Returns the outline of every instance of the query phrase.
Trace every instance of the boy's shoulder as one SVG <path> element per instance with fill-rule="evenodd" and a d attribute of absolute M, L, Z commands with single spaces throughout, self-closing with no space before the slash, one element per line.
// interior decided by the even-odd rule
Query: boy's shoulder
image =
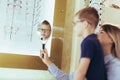
<path fill-rule="evenodd" d="M 100 43 L 98 39 L 96 34 L 92 34 L 88 36 L 83 40 L 83 41 L 81 45 L 84 46 L 95 46 L 93 47 L 98 46 L 96 47 L 100 46 Z"/>
<path fill-rule="evenodd" d="M 97 39 L 97 35 L 95 34 L 90 34 L 92 35 L 88 35 L 83 41 L 84 42 L 94 42 L 94 41 L 99 39 Z"/>

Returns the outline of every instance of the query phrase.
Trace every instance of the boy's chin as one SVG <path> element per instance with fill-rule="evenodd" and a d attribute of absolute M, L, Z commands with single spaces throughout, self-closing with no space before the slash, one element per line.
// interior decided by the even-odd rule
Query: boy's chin
<path fill-rule="evenodd" d="M 77 34 L 78 37 L 81 37 L 83 35 L 81 34 Z"/>

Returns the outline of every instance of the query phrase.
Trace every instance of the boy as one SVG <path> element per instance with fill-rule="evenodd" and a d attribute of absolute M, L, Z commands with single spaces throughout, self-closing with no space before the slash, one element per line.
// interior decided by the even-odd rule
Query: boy
<path fill-rule="evenodd" d="M 84 39 L 81 44 L 81 55 L 80 62 L 75 74 L 74 79 L 75 80 L 85 80 L 86 77 L 87 79 L 88 80 L 106 80 L 106 75 L 104 61 L 104 57 L 103 53 L 102 48 L 97 38 L 96 34 L 94 34 L 95 28 L 96 28 L 99 21 L 99 16 L 97 11 L 95 11 L 97 10 L 91 7 L 87 7 L 89 8 L 85 8 L 76 13 L 75 20 L 75 29 L 78 36 L 79 37 L 83 37 Z"/>

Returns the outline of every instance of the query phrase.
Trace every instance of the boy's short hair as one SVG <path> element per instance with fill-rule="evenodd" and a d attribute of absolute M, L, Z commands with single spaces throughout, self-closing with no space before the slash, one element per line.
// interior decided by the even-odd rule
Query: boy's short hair
<path fill-rule="evenodd" d="M 51 26 L 50 24 L 47 20 L 43 20 L 45 21 L 41 21 L 43 22 L 37 25 L 38 28 L 37 29 L 38 32 L 40 29 L 41 25 L 45 25 L 49 26 L 51 32 Z"/>
<path fill-rule="evenodd" d="M 91 7 L 87 7 L 81 10 L 76 13 L 76 17 L 77 15 L 79 19 L 86 19 L 84 20 L 89 21 L 87 22 L 95 26 L 96 29 L 97 26 L 99 21 L 99 17 L 98 12 L 95 8 Z"/>
<path fill-rule="evenodd" d="M 51 30 L 51 26 L 49 22 L 46 20 L 45 20 L 41 23 L 47 25 L 50 27 L 50 31 Z"/>

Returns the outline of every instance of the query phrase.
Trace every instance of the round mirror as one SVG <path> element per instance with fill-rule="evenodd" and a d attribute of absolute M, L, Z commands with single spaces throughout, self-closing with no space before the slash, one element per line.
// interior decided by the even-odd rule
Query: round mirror
<path fill-rule="evenodd" d="M 42 49 L 43 49 L 47 48 L 45 47 L 50 37 L 51 33 L 51 27 L 50 23 L 46 20 L 45 20 L 41 23 L 42 24 L 37 27 L 39 27 L 38 30 L 40 33 L 40 40 L 42 44 Z M 43 54 L 43 56 L 44 56 L 44 55 Z"/>

